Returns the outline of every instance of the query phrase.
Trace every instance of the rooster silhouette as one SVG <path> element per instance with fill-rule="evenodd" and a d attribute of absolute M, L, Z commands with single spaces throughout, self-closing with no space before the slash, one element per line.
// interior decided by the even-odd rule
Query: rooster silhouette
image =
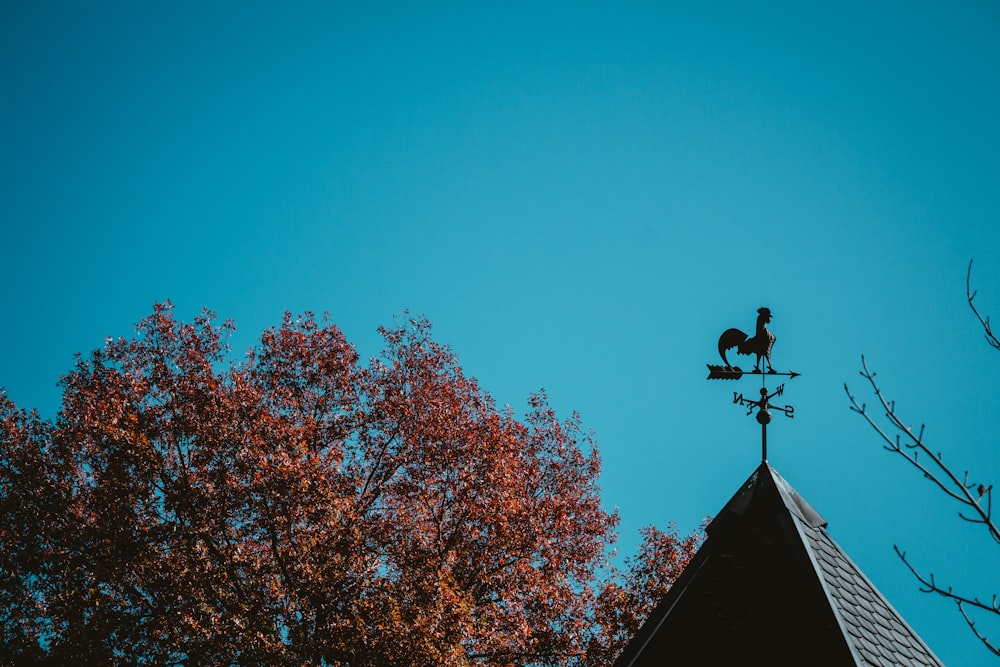
<path fill-rule="evenodd" d="M 730 328 L 721 335 L 718 345 L 719 352 L 727 368 L 732 367 L 726 356 L 726 351 L 735 347 L 738 353 L 745 355 L 755 354 L 757 359 L 755 365 L 754 372 L 762 372 L 760 366 L 762 357 L 767 365 L 767 373 L 774 373 L 770 358 L 771 350 L 776 339 L 774 335 L 765 325 L 771 320 L 771 311 L 766 307 L 760 307 L 758 311 L 755 334 L 752 338 L 738 328 Z"/>

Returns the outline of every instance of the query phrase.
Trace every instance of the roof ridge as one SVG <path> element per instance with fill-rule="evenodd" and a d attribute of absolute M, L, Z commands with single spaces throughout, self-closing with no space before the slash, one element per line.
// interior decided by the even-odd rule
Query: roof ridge
<path fill-rule="evenodd" d="M 825 528 L 829 523 L 765 460 L 760 468 L 765 468 L 770 474 L 771 479 L 781 495 L 786 507 L 796 516 L 810 526 Z"/>
<path fill-rule="evenodd" d="M 840 635 L 857 665 L 865 665 L 864 659 L 860 654 L 854 641 L 850 640 L 851 635 L 839 604 L 828 581 L 806 534 L 807 524 L 803 523 L 799 517 L 792 515 L 792 522 L 797 532 L 803 548 L 812 566 L 813 574 L 816 578 L 831 610 L 840 630 Z M 818 528 L 825 533 L 825 527 Z"/>
<path fill-rule="evenodd" d="M 870 655 L 872 659 L 879 657 L 898 661 L 903 658 L 907 664 L 943 667 L 942 662 L 862 570 L 823 527 L 800 525 L 800 532 L 811 560 L 815 563 L 818 575 L 830 601 L 831 607 L 845 631 L 845 638 L 851 638 L 852 653 L 873 654 L 870 644 L 880 651 L 878 656 Z M 881 608 L 887 618 L 878 613 L 878 609 L 873 610 L 882 620 L 895 626 L 890 628 L 878 622 L 880 618 L 869 618 L 873 613 L 864 609 L 863 600 Z M 845 573 L 849 574 L 855 581 L 837 585 Z M 887 656 L 883 650 L 887 644 L 897 649 Z M 862 664 L 882 664 L 862 657 Z M 908 641 L 904 644 L 899 641 L 899 636 Z M 858 600 L 859 594 L 866 596 Z M 849 595 L 856 599 L 848 600 Z"/>

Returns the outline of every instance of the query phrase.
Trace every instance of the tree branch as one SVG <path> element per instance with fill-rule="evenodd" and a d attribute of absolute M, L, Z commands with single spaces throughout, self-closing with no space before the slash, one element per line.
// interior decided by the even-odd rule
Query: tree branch
<path fill-rule="evenodd" d="M 844 387 L 851 404 L 850 409 L 863 416 L 884 442 L 884 448 L 901 456 L 948 496 L 964 506 L 957 514 L 961 519 L 984 526 L 996 543 L 1000 544 L 1000 530 L 992 516 L 992 484 L 969 482 L 969 474 L 966 470 L 961 479 L 944 463 L 940 452 L 935 453 L 927 447 L 924 441 L 924 425 L 917 433 L 896 414 L 894 401 L 886 399 L 875 379 L 876 374 L 870 370 L 862 355 L 862 375 L 869 383 L 883 410 L 888 423 L 887 428 L 880 425 L 867 410 L 865 404 L 857 401 L 845 383 Z M 968 612 L 969 608 L 995 616 L 1000 616 L 1000 602 L 994 593 L 991 602 L 985 603 L 977 598 L 970 598 L 955 593 L 951 587 L 938 586 L 933 573 L 923 576 L 907 559 L 905 553 L 894 545 L 894 550 L 921 585 L 921 591 L 939 595 L 953 601 L 972 633 L 993 655 L 1000 657 L 1000 649 L 979 630 Z M 983 328 L 987 342 L 993 349 L 1000 350 L 1000 341 L 992 331 L 988 315 L 984 317 L 973 304 L 976 293 L 971 287 L 972 262 L 970 259 L 966 282 L 967 302 Z"/>
<path fill-rule="evenodd" d="M 378 496 L 381 490 L 376 491 L 369 500 L 365 503 L 363 499 L 368 494 L 380 471 L 381 465 L 392 444 L 400 434 L 400 430 L 397 426 L 388 436 L 380 446 L 377 455 L 358 495 L 359 500 L 364 504 L 371 505 Z M 378 480 L 378 484 L 383 484 L 394 474 L 390 472 L 384 474 L 382 479 Z"/>
<path fill-rule="evenodd" d="M 863 416 L 885 442 L 884 448 L 901 456 L 946 494 L 963 505 L 971 511 L 972 517 L 959 511 L 959 516 L 966 521 L 984 525 L 992 538 L 1000 545 L 1000 528 L 992 517 L 992 484 L 968 482 L 969 474 L 966 470 L 962 480 L 943 462 L 940 452 L 936 453 L 927 447 L 923 439 L 924 426 L 916 433 L 896 414 L 894 401 L 886 399 L 875 380 L 876 373 L 872 372 L 862 355 L 863 369 L 860 374 L 867 380 L 885 412 L 885 416 L 893 430 L 898 431 L 893 437 L 870 415 L 864 403 L 859 403 L 845 383 L 845 391 L 852 405 L 850 409 Z"/>
<path fill-rule="evenodd" d="M 967 614 L 961 601 L 956 601 L 956 604 L 967 624 L 975 636 L 983 643 L 985 647 L 995 655 L 1000 657 L 1000 649 L 990 642 L 986 636 L 979 632 L 975 625 L 975 623 Z"/>
<path fill-rule="evenodd" d="M 972 260 L 970 260 L 967 275 L 967 299 L 970 307 L 983 327 L 988 344 L 995 349 L 1000 350 L 1000 341 L 992 331 L 988 315 L 984 318 L 975 306 L 973 301 L 977 293 L 971 289 L 971 278 Z"/>
<path fill-rule="evenodd" d="M 979 640 L 995 655 L 1000 657 L 1000 649 L 989 641 L 989 639 L 976 628 L 975 621 L 970 618 L 966 610 L 966 605 L 994 615 L 1000 616 L 1000 602 L 995 594 L 991 602 L 985 603 L 976 598 L 968 598 L 954 593 L 951 587 L 943 588 L 936 583 L 933 573 L 925 576 L 918 572 L 906 557 L 906 553 L 900 550 L 898 546 L 894 545 L 895 552 L 922 586 L 921 591 L 936 594 L 954 601 L 970 629 Z"/>

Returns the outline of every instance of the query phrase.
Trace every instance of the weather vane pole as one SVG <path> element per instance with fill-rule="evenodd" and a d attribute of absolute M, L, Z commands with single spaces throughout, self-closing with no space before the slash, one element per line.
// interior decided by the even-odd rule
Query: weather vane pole
<path fill-rule="evenodd" d="M 766 380 L 768 376 L 787 376 L 792 379 L 800 374 L 791 370 L 783 372 L 775 371 L 771 364 L 771 353 L 776 337 L 766 326 L 772 318 L 770 308 L 763 307 L 758 309 L 755 335 L 749 336 L 737 328 L 728 329 L 719 337 L 718 350 L 725 365 L 716 365 L 708 364 L 709 374 L 707 379 L 739 380 L 745 375 L 760 375 L 762 383 L 759 400 L 752 400 L 737 392 L 733 393 L 733 403 L 747 407 L 747 416 L 757 409 L 756 419 L 762 429 L 762 462 L 767 462 L 767 425 L 771 422 L 771 409 L 783 412 L 787 417 L 794 418 L 794 405 L 775 406 L 770 403 L 770 399 L 783 394 L 784 384 L 779 385 L 772 393 L 767 389 Z M 729 363 L 725 352 L 735 347 L 738 354 L 748 355 L 753 354 L 757 356 L 754 370 L 745 372 L 740 368 Z M 766 370 L 760 365 L 763 360 Z"/>

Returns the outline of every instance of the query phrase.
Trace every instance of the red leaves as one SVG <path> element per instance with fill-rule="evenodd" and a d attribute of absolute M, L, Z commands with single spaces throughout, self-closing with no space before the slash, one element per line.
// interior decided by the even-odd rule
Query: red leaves
<path fill-rule="evenodd" d="M 0 622 L 6 659 L 138 659 L 169 663 L 326 663 L 332 665 L 596 665 L 605 660 L 688 559 L 695 542 L 650 529 L 632 572 L 601 581 L 617 518 L 601 508 L 598 485 L 599 457 L 576 416 L 561 422 L 542 393 L 532 396 L 525 421 L 500 411 L 445 347 L 431 340 L 429 323 L 418 318 L 381 332 L 387 342 L 382 357 L 364 368 L 338 327 L 307 315 L 263 332 L 260 344 L 240 366 L 227 363 L 225 340 L 233 325 L 217 325 L 208 311 L 189 324 L 174 320 L 170 304 L 161 304 L 138 325 L 135 339 L 111 341 L 63 378 L 64 406 L 54 426 L 24 414 L 0 396 Z"/>
<path fill-rule="evenodd" d="M 648 525 L 641 530 L 642 540 L 638 552 L 626 562 L 628 567 L 624 572 L 612 571 L 594 603 L 594 617 L 599 629 L 588 648 L 586 665 L 610 665 L 640 627 L 648 615 L 664 596 L 694 555 L 700 545 L 701 535 L 681 537 L 672 524 L 667 532 Z"/>

